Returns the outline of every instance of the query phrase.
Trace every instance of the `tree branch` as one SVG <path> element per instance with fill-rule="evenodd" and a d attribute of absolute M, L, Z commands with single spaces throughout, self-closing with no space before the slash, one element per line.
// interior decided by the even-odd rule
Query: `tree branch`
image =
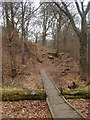
<path fill-rule="evenodd" d="M 73 17 L 70 13 L 68 9 L 66 4 L 63 2 L 62 3 L 64 7 L 64 8 L 63 10 L 57 2 L 53 2 L 59 9 L 61 11 L 69 18 L 73 28 L 79 38 L 80 38 L 80 33 L 75 24 Z M 65 10 L 64 11 L 64 9 L 65 9 Z"/>
<path fill-rule="evenodd" d="M 84 14 L 84 7 L 83 2 L 81 2 L 82 11 Z"/>
<path fill-rule="evenodd" d="M 82 14 L 82 13 L 79 6 L 78 2 L 75 2 L 78 12 L 81 17 L 83 17 Z"/>
<path fill-rule="evenodd" d="M 84 16 L 86 16 L 90 9 L 90 2 L 88 2 L 88 4 L 84 14 L 86 15 Z"/>

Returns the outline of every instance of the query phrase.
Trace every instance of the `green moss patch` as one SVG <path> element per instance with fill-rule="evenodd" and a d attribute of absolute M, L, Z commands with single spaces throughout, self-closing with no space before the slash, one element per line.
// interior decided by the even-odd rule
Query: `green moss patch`
<path fill-rule="evenodd" d="M 90 80 L 87 80 L 86 82 L 86 86 L 90 85 Z"/>
<path fill-rule="evenodd" d="M 79 98 L 90 99 L 90 92 L 84 88 L 79 88 L 75 89 L 63 89 L 62 91 L 62 95 L 67 99 L 78 99 Z"/>
<path fill-rule="evenodd" d="M 46 93 L 44 89 L 33 90 L 21 89 L 13 89 L 15 90 L 11 89 L 4 89 L 0 90 L 0 95 L 2 95 L 2 101 L 11 101 L 24 100 L 45 100 L 46 98 Z"/>

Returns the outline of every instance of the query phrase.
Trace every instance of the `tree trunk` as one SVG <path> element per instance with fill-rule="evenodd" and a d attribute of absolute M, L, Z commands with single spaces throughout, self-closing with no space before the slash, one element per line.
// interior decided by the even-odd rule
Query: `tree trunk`
<path fill-rule="evenodd" d="M 56 55 L 58 56 L 59 49 L 60 37 L 61 24 L 61 15 L 59 13 L 59 19 L 56 21 L 58 21 L 57 26 L 57 46 Z"/>
<path fill-rule="evenodd" d="M 35 43 L 37 43 L 38 38 L 39 37 L 35 36 Z"/>
<path fill-rule="evenodd" d="M 13 4 L 14 3 L 10 2 L 11 14 L 11 20 L 13 28 L 14 28 L 14 15 L 13 8 Z"/>
<path fill-rule="evenodd" d="M 88 78 L 90 81 L 90 24 L 88 27 Z"/>
<path fill-rule="evenodd" d="M 44 15 L 43 26 L 43 30 L 42 41 L 42 45 L 46 45 L 46 17 Z"/>
<path fill-rule="evenodd" d="M 22 39 L 22 64 L 25 64 L 24 55 L 24 41 Z"/>
<path fill-rule="evenodd" d="M 22 5 L 22 64 L 26 63 L 25 62 L 24 57 L 24 13 L 23 2 Z"/>
<path fill-rule="evenodd" d="M 11 64 L 11 68 L 10 69 L 11 69 L 11 77 L 15 77 L 17 75 L 17 69 L 16 69 L 16 61 L 15 61 L 15 57 L 12 51 L 13 47 L 12 47 L 12 41 L 13 41 L 13 38 L 14 36 L 13 35 L 14 33 L 13 32 L 14 32 L 14 26 L 12 25 L 12 21 L 11 22 L 9 21 L 9 12 L 8 11 L 9 8 L 8 8 L 7 3 L 4 3 L 5 4 L 5 13 L 6 13 L 7 35 L 8 36 L 8 40 L 9 40 L 10 65 Z M 14 21 L 13 21 L 14 22 Z M 13 24 L 14 24 L 14 23 Z"/>
<path fill-rule="evenodd" d="M 53 32 L 53 38 L 52 36 L 53 40 L 53 48 L 57 49 L 56 48 L 56 33 L 54 34 Z"/>
<path fill-rule="evenodd" d="M 87 70 L 88 64 L 87 59 L 88 61 L 87 50 L 87 43 L 88 45 L 87 41 L 88 43 L 87 36 L 88 38 L 87 33 L 87 23 L 85 19 L 84 18 L 83 16 L 82 21 L 82 25 L 81 32 L 80 45 L 80 71 L 82 79 L 86 80 L 87 79 L 87 75 L 88 71 Z"/>
<path fill-rule="evenodd" d="M 46 45 L 46 39 L 47 33 L 46 35 L 47 29 L 47 23 L 48 17 L 46 15 L 47 11 L 46 13 L 46 9 L 42 12 L 44 12 L 43 15 L 43 30 L 42 41 L 42 45 Z M 45 7 L 46 7 L 46 6 L 45 5 Z"/>
<path fill-rule="evenodd" d="M 59 46 L 60 34 L 60 29 L 58 24 L 57 26 L 57 39 L 56 37 L 57 41 L 56 51 L 56 55 L 58 55 L 59 50 Z"/>
<path fill-rule="evenodd" d="M 46 31 L 43 32 L 42 41 L 42 45 L 46 45 Z"/>

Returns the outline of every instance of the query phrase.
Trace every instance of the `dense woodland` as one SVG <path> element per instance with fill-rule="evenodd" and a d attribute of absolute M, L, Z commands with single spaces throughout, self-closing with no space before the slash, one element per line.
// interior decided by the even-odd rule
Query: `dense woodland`
<path fill-rule="evenodd" d="M 86 117 L 90 114 L 89 111 L 89 106 L 90 92 L 88 92 L 88 88 L 90 85 L 90 76 L 89 78 L 90 70 L 89 52 L 90 44 L 89 46 L 90 36 L 90 1 L 84 1 L 86 0 L 78 1 L 76 0 L 72 2 L 65 2 L 61 0 L 57 2 L 42 2 L 36 3 L 25 0 L 21 2 L 1 2 L 0 5 L 1 12 L 2 12 L 0 20 L 1 20 L 2 36 L 2 88 L 0 92 L 2 92 L 2 100 L 5 102 L 2 102 L 2 107 L 3 115 L 2 113 L 3 118 L 21 118 L 19 117 L 31 118 L 40 116 L 40 118 L 51 118 L 51 114 L 48 107 L 47 103 L 45 99 L 46 95 L 40 74 L 40 69 L 45 68 L 52 78 L 55 85 L 60 90 L 62 95 L 73 105 L 75 104 L 77 109 Z M 28 94 L 31 94 L 30 102 L 26 99 Z M 32 94 L 34 90 L 37 97 L 33 98 Z M 16 93 L 19 92 L 16 98 L 15 95 L 15 91 L 12 90 L 16 90 Z M 25 104 L 26 109 L 24 110 L 22 104 Z M 22 97 L 20 93 L 24 94 L 27 96 Z M 12 100 L 18 100 L 21 99 L 21 101 L 16 102 Z M 17 107 L 19 103 L 18 112 L 17 111 Z M 32 108 L 32 110 L 28 106 L 29 104 Z M 21 108 L 24 112 L 22 114 Z M 70 94 L 71 91 L 74 94 Z M 27 101 L 23 101 L 24 98 Z M 26 90 L 26 94 L 24 90 Z M 19 90 L 22 89 L 22 91 Z"/>

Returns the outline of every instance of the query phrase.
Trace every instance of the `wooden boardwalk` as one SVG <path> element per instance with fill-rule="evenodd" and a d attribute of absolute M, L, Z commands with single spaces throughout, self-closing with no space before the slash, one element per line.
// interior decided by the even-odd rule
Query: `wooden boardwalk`
<path fill-rule="evenodd" d="M 76 120 L 80 119 L 81 120 L 82 119 L 83 120 L 83 118 L 81 118 L 81 116 L 73 109 L 64 101 L 58 92 L 50 79 L 47 74 L 45 70 L 44 69 L 40 71 L 42 80 L 44 85 L 44 87 L 46 91 L 48 99 L 48 100 L 50 107 L 53 119 L 54 118 L 68 118 L 66 119 L 70 120 L 70 118 L 74 120 Z"/>

